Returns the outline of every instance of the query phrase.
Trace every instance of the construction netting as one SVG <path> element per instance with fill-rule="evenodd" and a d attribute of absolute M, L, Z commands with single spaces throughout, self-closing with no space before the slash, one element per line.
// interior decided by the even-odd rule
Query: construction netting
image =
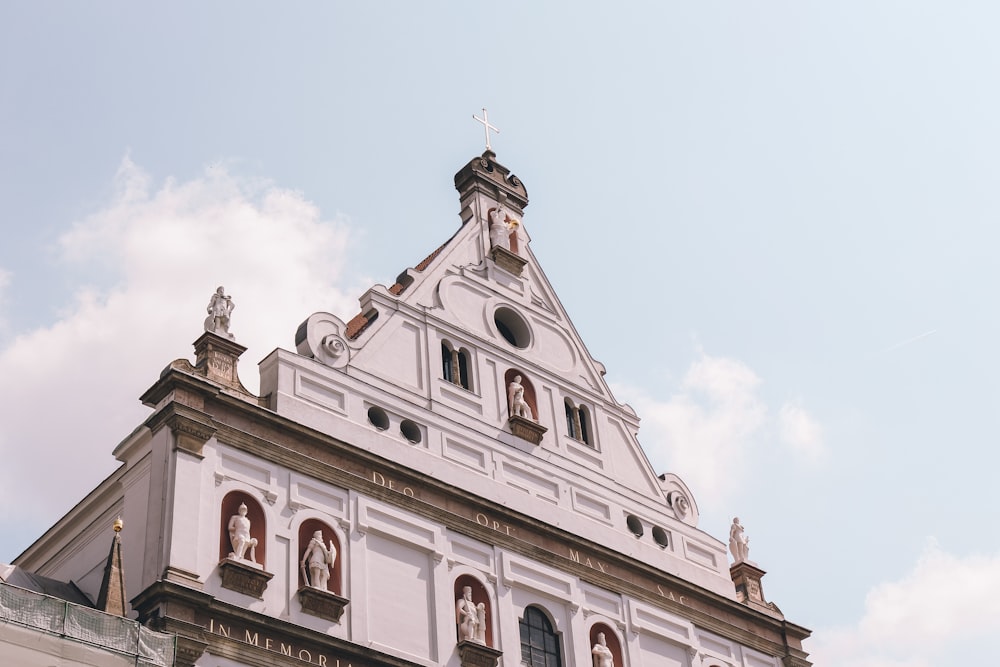
<path fill-rule="evenodd" d="M 170 667 L 174 664 L 175 636 L 150 630 L 136 621 L 67 602 L 63 600 L 6 584 L 0 584 L 0 621 L 7 621 L 128 655 L 134 655 L 137 667 Z"/>

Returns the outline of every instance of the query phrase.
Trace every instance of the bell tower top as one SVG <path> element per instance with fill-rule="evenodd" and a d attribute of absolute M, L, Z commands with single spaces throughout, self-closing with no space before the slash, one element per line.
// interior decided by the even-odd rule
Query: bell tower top
<path fill-rule="evenodd" d="M 491 206 L 499 206 L 513 213 L 520 218 L 528 204 L 527 192 L 522 182 L 507 168 L 496 161 L 496 154 L 488 148 L 481 156 L 473 159 L 456 174 L 454 180 L 456 188 L 460 195 L 460 203 L 463 208 L 472 205 L 474 200 L 480 197 L 491 202 Z"/>
<path fill-rule="evenodd" d="M 526 189 L 519 179 L 511 173 L 509 169 L 498 163 L 490 141 L 490 132 L 500 133 L 499 129 L 489 122 L 487 108 L 482 108 L 482 118 L 473 114 L 473 119 L 483 125 L 485 140 L 485 150 L 481 156 L 472 160 L 455 175 L 455 186 L 460 195 L 461 214 L 464 225 L 475 213 L 482 213 L 488 210 L 502 211 L 520 218 L 528 202 Z"/>

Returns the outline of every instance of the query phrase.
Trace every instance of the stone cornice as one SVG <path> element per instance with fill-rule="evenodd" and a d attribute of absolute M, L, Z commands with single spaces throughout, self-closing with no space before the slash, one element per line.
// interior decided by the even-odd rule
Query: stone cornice
<path fill-rule="evenodd" d="M 174 433 L 176 447 L 200 458 L 203 446 L 209 439 L 215 435 L 217 429 L 209 416 L 200 411 L 178 402 L 171 402 L 148 418 L 145 424 L 154 434 L 165 425 Z"/>
<path fill-rule="evenodd" d="M 300 667 L 304 664 L 323 664 L 344 667 L 417 667 L 418 664 L 277 618 L 221 601 L 210 595 L 168 581 L 158 581 L 134 598 L 131 605 L 139 611 L 139 621 L 150 626 L 167 629 L 178 634 L 178 644 L 191 647 L 204 644 L 208 653 L 237 661 L 243 664 L 265 667 L 275 665 Z M 322 654 L 324 661 L 317 660 Z"/>

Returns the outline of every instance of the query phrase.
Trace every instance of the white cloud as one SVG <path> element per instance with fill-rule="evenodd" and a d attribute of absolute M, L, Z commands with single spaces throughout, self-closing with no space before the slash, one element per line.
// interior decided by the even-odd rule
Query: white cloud
<path fill-rule="evenodd" d="M 801 398 L 784 403 L 779 410 L 777 424 L 780 441 L 791 449 L 793 453 L 797 454 L 806 459 L 814 462 L 822 459 L 826 452 L 824 445 L 822 429 L 820 425 L 802 406 Z"/>
<path fill-rule="evenodd" d="M 866 597 L 864 614 L 856 626 L 818 630 L 809 642 L 815 664 L 827 664 L 845 667 L 944 667 L 955 664 L 976 664 L 970 660 L 975 656 L 985 660 L 985 650 L 1000 633 L 1000 554 L 959 556 L 945 552 L 932 539 L 911 571 L 897 581 L 880 583 Z"/>
<path fill-rule="evenodd" d="M 344 222 L 323 220 L 318 209 L 300 194 L 265 182 L 246 182 L 215 166 L 188 183 L 169 181 L 154 191 L 149 177 L 126 157 L 115 179 L 115 192 L 105 207 L 71 227 L 60 239 L 59 265 L 87 275 L 112 276 L 111 286 L 80 286 L 59 319 L 42 328 L 16 334 L 0 351 L 0 401 L 5 413 L 0 423 L 0 499 L 4 523 L 32 516 L 49 521 L 68 508 L 116 465 L 110 450 L 149 413 L 137 400 L 169 362 L 178 357 L 194 358 L 191 343 L 201 334 L 209 297 L 220 284 L 237 304 L 230 327 L 239 343 L 249 348 L 240 361 L 241 379 L 253 392 L 258 384 L 255 364 L 277 346 L 293 349 L 296 326 L 313 312 L 325 309 L 347 318 L 356 314 L 358 289 L 345 292 L 338 285 L 350 235 Z M 30 509 L 17 499 L 34 498 Z M 38 494 L 39 479 L 47 490 Z"/>
<path fill-rule="evenodd" d="M 690 487 L 698 490 L 698 499 L 707 498 L 721 502 L 733 479 L 738 479 L 745 462 L 746 448 L 766 422 L 767 408 L 756 392 L 761 381 L 748 366 L 739 361 L 702 354 L 692 364 L 683 378 L 679 392 L 665 402 L 654 399 L 629 388 L 622 388 L 618 393 L 629 396 L 629 401 L 637 410 L 642 420 L 640 437 L 651 458 L 668 460 L 670 470 L 680 475 Z"/>
<path fill-rule="evenodd" d="M 787 403 L 781 407 L 775 420 L 760 391 L 762 381 L 750 367 L 739 360 L 710 356 L 699 350 L 699 355 L 685 373 L 678 391 L 666 401 L 657 400 L 632 387 L 616 387 L 616 392 L 634 406 L 642 420 L 640 439 L 654 463 L 680 475 L 690 487 L 696 490 L 699 502 L 719 509 L 738 492 L 752 467 L 753 453 L 761 451 L 777 430 L 781 440 L 797 454 L 813 459 L 823 453 L 822 430 L 817 421 L 798 403 Z"/>

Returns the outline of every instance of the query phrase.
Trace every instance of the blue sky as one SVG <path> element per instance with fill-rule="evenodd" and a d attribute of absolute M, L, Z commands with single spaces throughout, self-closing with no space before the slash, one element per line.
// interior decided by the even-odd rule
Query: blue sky
<path fill-rule="evenodd" d="M 244 345 L 243 380 L 256 387 L 253 364 L 277 346 L 292 350 L 295 326 L 318 309 L 351 316 L 365 287 L 391 281 L 451 235 L 460 222 L 452 175 L 483 148 L 482 128 L 471 117 L 485 106 L 501 132 L 492 142 L 500 160 L 526 183 L 531 202 L 524 219 L 536 256 L 620 398 L 644 418 L 639 437 L 658 471 L 674 471 L 690 484 L 702 511 L 702 528 L 723 539 L 732 516 L 739 515 L 751 540 L 751 558 L 767 571 L 765 595 L 816 635 L 807 644 L 819 663 L 864 667 L 926 667 L 970 661 L 1000 629 L 1000 521 L 995 486 L 1000 319 L 996 303 L 1000 164 L 998 7 L 992 2 L 832 2 L 442 3 L 11 3 L 0 4 L 0 373 L 0 561 L 10 560 L 115 466 L 110 451 L 146 414 L 136 399 L 171 359 L 190 356 L 209 294 L 222 283 L 237 301 L 233 330 Z"/>

